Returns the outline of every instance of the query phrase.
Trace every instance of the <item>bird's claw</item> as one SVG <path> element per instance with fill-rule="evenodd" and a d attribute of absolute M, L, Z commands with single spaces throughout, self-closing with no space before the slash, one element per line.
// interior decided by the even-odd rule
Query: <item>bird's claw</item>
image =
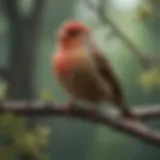
<path fill-rule="evenodd" d="M 126 118 L 133 119 L 137 119 L 136 114 L 135 116 L 132 112 L 128 111 L 124 111 L 124 113 L 122 110 L 122 116 Z"/>
<path fill-rule="evenodd" d="M 67 113 L 71 112 L 74 102 L 72 99 L 71 101 L 68 101 L 64 106 L 63 104 L 63 109 L 67 112 L 69 112 Z"/>
<path fill-rule="evenodd" d="M 98 110 L 97 106 L 91 106 L 90 113 L 93 114 L 97 114 Z"/>

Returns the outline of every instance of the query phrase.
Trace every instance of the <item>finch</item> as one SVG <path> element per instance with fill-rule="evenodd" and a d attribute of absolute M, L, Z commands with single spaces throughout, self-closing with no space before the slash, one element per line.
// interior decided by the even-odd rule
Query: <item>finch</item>
<path fill-rule="evenodd" d="M 120 108 L 123 115 L 126 116 L 132 116 L 129 109 L 125 103 L 121 87 L 117 78 L 113 71 L 108 59 L 104 55 L 97 47 L 95 43 L 93 43 L 91 35 L 92 35 L 91 30 L 84 24 L 80 22 L 76 21 L 68 21 L 61 25 L 58 35 L 56 51 L 52 59 L 52 69 L 53 73 L 57 78 L 60 83 L 68 92 L 71 96 L 74 101 L 80 101 L 88 103 L 93 104 L 93 106 L 97 106 L 103 102 L 110 102 Z"/>

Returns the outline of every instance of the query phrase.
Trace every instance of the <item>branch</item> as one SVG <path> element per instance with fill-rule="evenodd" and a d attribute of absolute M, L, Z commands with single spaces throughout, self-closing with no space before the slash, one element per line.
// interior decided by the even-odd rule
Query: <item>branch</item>
<path fill-rule="evenodd" d="M 31 26 L 33 24 L 34 26 L 39 19 L 40 17 L 41 19 L 41 14 L 44 8 L 45 0 L 34 0 L 34 6 L 32 11 L 30 15 L 30 19 L 29 17 L 28 21 L 30 24 Z"/>
<path fill-rule="evenodd" d="M 154 105 L 150 106 L 144 106 L 134 107 L 131 111 L 133 114 L 134 115 L 139 119 L 146 120 L 148 120 L 152 118 L 153 119 L 160 118 L 160 106 L 158 105 Z M 111 113 L 110 114 L 110 115 L 112 114 L 116 115 L 115 114 L 119 115 L 118 114 L 120 115 L 120 112 L 112 108 L 110 110 L 109 108 L 107 112 Z"/>
<path fill-rule="evenodd" d="M 0 105 L 0 109 L 1 113 L 7 112 L 11 112 L 16 114 L 28 116 L 33 116 L 37 115 L 42 116 L 47 116 L 51 115 L 71 117 L 75 118 L 79 118 L 85 120 L 92 121 L 90 122 L 100 123 L 113 128 L 120 131 L 131 135 L 151 144 L 155 146 L 160 147 L 160 133 L 149 128 L 142 123 L 138 120 L 134 120 L 127 118 L 121 116 L 120 112 L 112 110 L 109 110 L 104 113 L 96 112 L 92 113 L 90 109 L 83 109 L 76 105 L 73 105 L 71 110 L 69 111 L 66 110 L 63 105 L 48 104 L 44 102 L 40 101 L 5 101 Z M 138 107 L 132 110 L 133 113 L 140 118 L 147 118 L 156 116 L 160 116 L 160 107 L 156 106 L 151 106 L 147 108 L 139 107 Z"/>
<path fill-rule="evenodd" d="M 147 68 L 154 65 L 160 65 L 160 58 L 158 57 L 154 57 L 154 58 L 149 56 L 149 55 L 144 54 L 128 37 L 122 33 L 122 32 L 117 26 L 111 19 L 109 16 L 107 16 L 105 12 L 106 8 L 106 0 L 101 0 L 99 1 L 99 5 L 98 7 L 89 0 L 86 0 L 86 4 L 87 3 L 89 8 L 96 12 L 99 18 L 103 24 L 111 27 L 113 31 L 117 36 L 118 37 L 124 42 L 125 42 L 126 46 L 131 50 L 133 54 L 137 55 L 137 56 L 141 63 L 144 68 Z M 155 62 L 156 64 L 153 63 Z"/>

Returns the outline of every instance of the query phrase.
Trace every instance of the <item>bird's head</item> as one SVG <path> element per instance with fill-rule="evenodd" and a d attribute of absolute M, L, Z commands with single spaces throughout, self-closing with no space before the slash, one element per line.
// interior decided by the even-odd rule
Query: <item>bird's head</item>
<path fill-rule="evenodd" d="M 84 24 L 80 22 L 76 21 L 68 21 L 61 25 L 60 30 L 58 36 L 58 41 L 59 41 L 61 45 L 66 46 L 75 46 L 82 45 L 90 36 L 90 29 Z"/>

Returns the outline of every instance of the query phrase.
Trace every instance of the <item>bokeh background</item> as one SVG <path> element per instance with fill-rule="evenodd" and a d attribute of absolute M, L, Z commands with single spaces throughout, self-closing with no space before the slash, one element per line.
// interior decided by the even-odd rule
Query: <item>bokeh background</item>
<path fill-rule="evenodd" d="M 62 89 L 54 78 L 51 73 L 51 57 L 54 52 L 56 41 L 56 36 L 59 26 L 66 20 L 81 20 L 93 30 L 93 37 L 99 46 L 110 60 L 112 65 L 116 72 L 123 87 L 125 96 L 130 107 L 138 105 L 151 105 L 159 103 L 159 99 L 160 91 L 158 87 L 159 83 L 154 84 L 155 75 L 151 76 L 148 72 L 150 68 L 146 67 L 145 57 L 158 55 L 160 50 L 160 0 L 105 0 L 105 6 L 102 0 L 12 0 L 0 0 L 0 84 L 8 84 L 7 95 L 9 99 L 37 99 L 42 91 L 53 93 L 53 100 L 58 103 L 65 102 L 68 98 L 67 93 Z M 85 121 L 75 120 L 62 117 L 53 117 L 34 119 L 34 122 L 47 123 L 51 129 L 51 133 L 49 137 L 49 146 L 47 151 L 50 156 L 49 160 L 141 160 L 155 160 L 160 158 L 160 152 L 156 147 L 143 143 L 139 140 L 101 125 L 92 124 Z M 149 122 L 154 126 L 160 126 L 157 122 Z"/>

